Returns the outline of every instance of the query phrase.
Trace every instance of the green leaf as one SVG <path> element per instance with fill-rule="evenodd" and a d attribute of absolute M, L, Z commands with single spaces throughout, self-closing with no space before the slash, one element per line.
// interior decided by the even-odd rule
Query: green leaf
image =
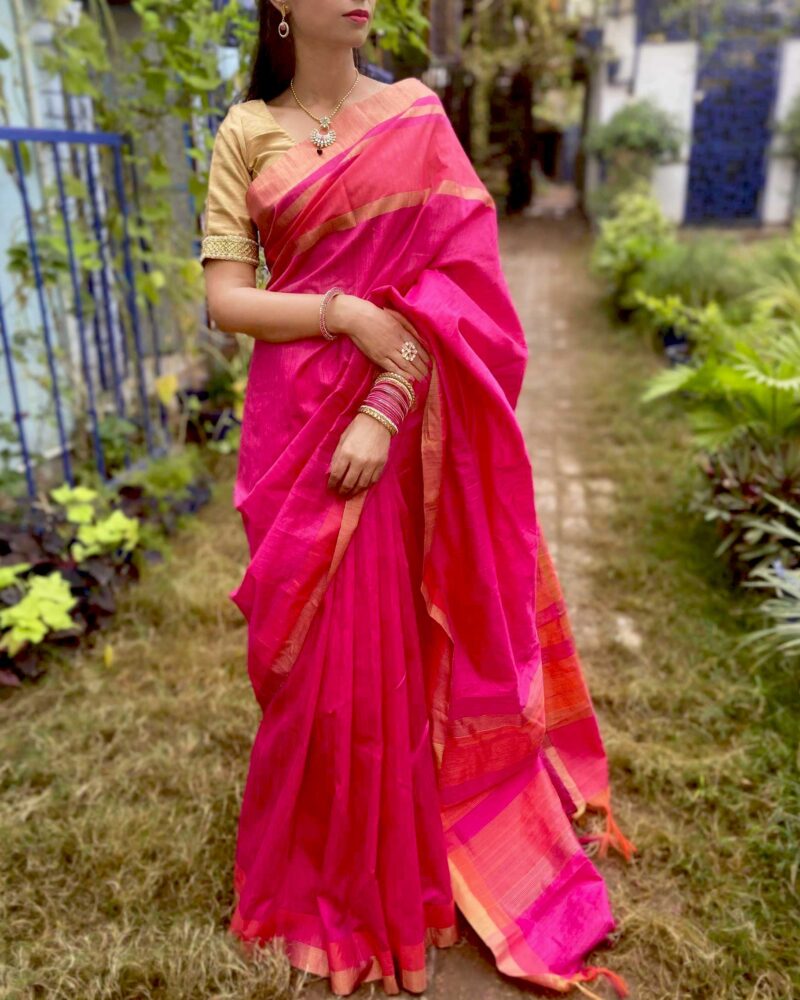
<path fill-rule="evenodd" d="M 34 576 L 30 581 L 28 591 L 18 603 L 0 611 L 0 630 L 4 631 L 0 643 L 0 647 L 13 657 L 27 645 L 40 643 L 49 631 L 70 628 L 75 624 L 69 613 L 79 601 L 72 594 L 68 581 L 57 571 L 45 576 Z"/>
<path fill-rule="evenodd" d="M 9 566 L 0 566 L 0 590 L 3 590 L 19 582 L 18 577 L 29 569 L 32 564 L 28 563 L 20 563 Z"/>
<path fill-rule="evenodd" d="M 640 398 L 642 402 L 649 402 L 685 389 L 691 385 L 698 375 L 698 369 L 690 365 L 680 365 L 660 372 L 651 378 Z"/>
<path fill-rule="evenodd" d="M 220 85 L 222 81 L 218 76 L 211 75 L 207 76 L 200 76 L 192 74 L 185 74 L 182 81 L 188 86 L 196 90 L 205 91 L 212 91 L 217 89 Z"/>
<path fill-rule="evenodd" d="M 74 487 L 69 486 L 69 484 L 65 483 L 58 487 L 50 490 L 50 495 L 57 503 L 64 504 L 76 502 L 79 503 L 87 503 L 94 500 L 99 496 L 98 491 L 88 487 L 79 485 Z"/>

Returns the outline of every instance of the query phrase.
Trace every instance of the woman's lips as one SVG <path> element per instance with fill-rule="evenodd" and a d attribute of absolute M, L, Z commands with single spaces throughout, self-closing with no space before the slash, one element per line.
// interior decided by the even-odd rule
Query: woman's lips
<path fill-rule="evenodd" d="M 359 12 L 353 12 L 343 16 L 357 23 L 361 24 L 366 23 L 369 19 L 369 15 L 365 13 Z"/>

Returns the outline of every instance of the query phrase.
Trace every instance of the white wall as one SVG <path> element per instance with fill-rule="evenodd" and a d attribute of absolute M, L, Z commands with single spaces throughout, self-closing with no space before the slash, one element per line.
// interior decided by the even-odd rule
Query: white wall
<path fill-rule="evenodd" d="M 609 82 L 607 70 L 604 64 L 595 81 L 593 116 L 593 120 L 603 124 L 609 121 L 617 111 L 629 101 L 630 88 L 635 68 L 636 52 L 636 20 L 631 13 L 619 17 L 609 18 L 604 30 L 603 50 L 607 59 L 619 59 L 619 67 L 613 82 Z"/>
<path fill-rule="evenodd" d="M 796 167 L 789 157 L 781 155 L 782 141 L 780 136 L 775 136 L 770 147 L 766 184 L 762 204 L 762 220 L 769 224 L 780 224 L 789 222 L 796 207 L 792 204 L 796 181 Z M 781 48 L 778 88 L 774 117 L 776 123 L 781 121 L 788 112 L 794 100 L 800 96 L 800 39 L 783 40 Z"/>
<path fill-rule="evenodd" d="M 589 102 L 589 124 L 605 124 L 622 107 L 628 102 L 630 82 L 635 65 L 636 33 L 635 17 L 630 13 L 620 17 L 607 19 L 604 28 L 603 48 L 606 58 L 619 58 L 620 66 L 615 83 L 609 83 L 605 65 L 600 66 L 590 82 L 588 98 Z M 600 183 L 599 163 L 596 157 L 588 157 L 586 165 L 585 184 L 587 195 L 596 190 Z"/>
<path fill-rule="evenodd" d="M 604 49 L 608 50 L 610 56 L 618 58 L 620 62 L 618 77 L 619 82 L 632 80 L 636 55 L 636 16 L 632 12 L 616 17 L 608 18 L 605 25 L 603 41 Z"/>
<path fill-rule="evenodd" d="M 678 162 L 656 166 L 653 181 L 654 194 L 667 217 L 677 222 L 683 221 L 688 188 L 689 159 L 694 112 L 698 51 L 697 42 L 646 43 L 641 45 L 634 87 L 634 99 L 650 99 L 674 117 L 685 135 Z"/>
<path fill-rule="evenodd" d="M 599 68 L 591 83 L 589 123 L 605 123 L 623 106 L 633 100 L 649 97 L 674 116 L 686 135 L 679 162 L 657 166 L 654 176 L 654 194 L 668 217 L 678 222 L 683 220 L 688 191 L 690 154 L 699 49 L 696 42 L 650 42 L 636 47 L 636 20 L 633 14 L 606 18 L 604 30 L 604 51 L 607 58 L 620 58 L 620 66 L 614 83 L 609 83 L 605 64 Z M 782 140 L 776 136 L 770 146 L 766 182 L 761 204 L 761 217 L 766 224 L 786 224 L 800 207 L 793 203 L 798 187 L 795 164 L 782 153 Z M 800 94 L 800 38 L 784 40 L 781 44 L 778 87 L 774 116 L 776 122 L 784 118 L 793 102 Z M 599 184 L 599 168 L 593 157 L 587 164 L 587 191 L 592 192 Z"/>
<path fill-rule="evenodd" d="M 20 408 L 28 414 L 24 424 L 29 449 L 49 455 L 58 444 L 47 367 L 43 359 L 42 318 L 34 288 L 27 289 L 27 301 L 21 302 L 15 294 L 15 284 L 6 268 L 9 249 L 19 245 L 27 246 L 27 233 L 22 202 L 14 173 L 3 167 L 0 171 L 0 203 L 3 209 L 3 224 L 0 228 L 0 289 L 7 331 L 12 340 L 15 331 L 32 331 L 32 337 L 20 352 L 26 361 L 14 365 Z M 36 47 L 46 41 L 49 26 L 37 24 L 34 0 L 0 0 L 0 39 L 12 56 L 0 62 L 0 76 L 4 93 L 8 101 L 8 124 L 16 126 L 59 127 L 64 123 L 58 118 L 52 79 L 41 72 L 36 63 Z M 29 198 L 34 210 L 41 204 L 43 185 L 52 181 L 50 149 L 44 154 L 28 143 L 32 163 L 25 179 Z M 48 319 L 54 348 L 67 347 L 67 325 L 60 326 L 54 317 L 64 313 L 60 297 L 56 291 L 49 299 Z M 12 420 L 13 410 L 10 385 L 4 362 L 0 367 L 0 419 Z M 70 414 L 65 406 L 64 417 L 68 434 L 70 427 Z"/>
<path fill-rule="evenodd" d="M 672 164 L 659 165 L 655 170 L 653 186 L 655 196 L 667 217 L 679 222 L 683 219 L 688 187 L 688 163 L 694 112 L 695 85 L 697 69 L 698 45 L 694 42 L 645 43 L 636 48 L 636 18 L 632 13 L 618 17 L 608 18 L 605 25 L 604 48 L 609 57 L 620 58 L 620 65 L 614 83 L 609 82 L 605 65 L 600 69 L 592 82 L 590 98 L 590 121 L 604 124 L 621 108 L 635 100 L 650 98 L 675 117 L 685 136 L 679 160 Z M 599 182 L 599 169 L 593 157 L 587 165 L 587 189 L 593 191 Z"/>

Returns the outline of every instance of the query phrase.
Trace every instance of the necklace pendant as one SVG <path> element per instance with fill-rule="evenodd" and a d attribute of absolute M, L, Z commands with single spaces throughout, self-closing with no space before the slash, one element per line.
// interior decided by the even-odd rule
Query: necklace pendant
<path fill-rule="evenodd" d="M 333 144 L 336 139 L 336 135 L 335 131 L 330 124 L 330 117 L 326 116 L 321 119 L 319 127 L 314 129 L 310 134 L 311 141 L 317 148 L 319 154 L 321 155 L 323 149 Z"/>

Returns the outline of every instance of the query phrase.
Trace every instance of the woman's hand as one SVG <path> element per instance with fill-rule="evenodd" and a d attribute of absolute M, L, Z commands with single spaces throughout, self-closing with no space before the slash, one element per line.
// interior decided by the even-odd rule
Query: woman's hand
<path fill-rule="evenodd" d="M 373 417 L 365 413 L 357 413 L 341 435 L 330 464 L 328 486 L 349 497 L 368 487 L 379 479 L 387 460 L 391 435 L 390 430 Z"/>
<path fill-rule="evenodd" d="M 425 379 L 429 371 L 430 356 L 413 326 L 403 315 L 391 308 L 383 308 L 356 296 L 340 293 L 329 302 L 326 311 L 326 324 L 331 332 L 348 335 L 368 358 L 385 370 L 401 372 L 411 379 Z M 406 360 L 400 352 L 403 344 L 408 339 L 416 345 L 418 353 L 413 361 Z"/>

